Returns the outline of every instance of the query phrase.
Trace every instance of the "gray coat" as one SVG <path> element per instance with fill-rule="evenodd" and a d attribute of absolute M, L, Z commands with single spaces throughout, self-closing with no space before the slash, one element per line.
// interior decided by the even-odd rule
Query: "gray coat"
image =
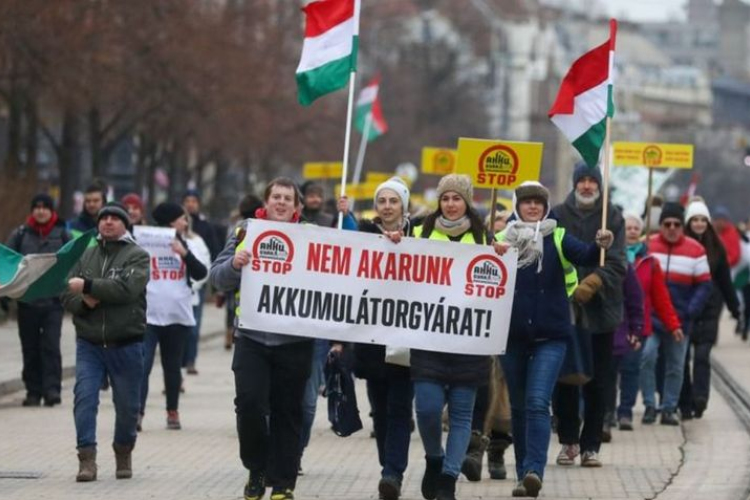
<path fill-rule="evenodd" d="M 614 242 L 606 254 L 604 267 L 594 266 L 576 266 L 579 282 L 594 272 L 601 278 L 603 285 L 591 300 L 586 305 L 574 307 L 577 323 L 592 333 L 607 333 L 615 331 L 623 319 L 623 282 L 626 276 L 627 266 L 625 251 L 625 241 L 624 220 L 619 209 L 609 204 L 607 223 L 607 227 L 614 235 Z M 557 219 L 560 225 L 566 229 L 567 233 L 587 243 L 594 242 L 597 231 L 601 228 L 602 206 L 602 199 L 597 200 L 594 208 L 590 210 L 581 210 L 576 204 L 575 193 L 571 191 L 565 202 L 553 208 L 553 217 Z"/>

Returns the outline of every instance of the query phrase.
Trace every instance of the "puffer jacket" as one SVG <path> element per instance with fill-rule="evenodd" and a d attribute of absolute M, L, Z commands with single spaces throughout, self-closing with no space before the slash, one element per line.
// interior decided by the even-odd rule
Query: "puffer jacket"
<path fill-rule="evenodd" d="M 624 310 L 623 321 L 616 331 L 613 340 L 613 352 L 615 356 L 622 356 L 628 353 L 632 348 L 628 340 L 628 335 L 634 335 L 640 339 L 643 337 L 644 317 L 644 295 L 635 269 L 632 265 L 628 265 L 626 277 L 624 283 L 624 301 L 623 306 Z"/>
<path fill-rule="evenodd" d="M 740 315 L 740 305 L 732 283 L 730 268 L 728 262 L 727 257 L 723 252 L 714 259 L 709 261 L 713 287 L 702 313 L 696 318 L 691 333 L 691 342 L 696 343 L 715 343 L 718 336 L 719 320 L 725 302 L 733 317 L 737 319 Z"/>
<path fill-rule="evenodd" d="M 106 241 L 98 237 L 95 246 L 87 248 L 79 261 L 70 272 L 69 277 L 82 277 L 85 281 L 84 292 L 101 302 L 92 309 L 83 302 L 83 294 L 66 291 L 61 296 L 64 308 L 72 313 L 77 337 L 105 347 L 115 347 L 143 340 L 146 324 L 146 288 L 149 278 L 149 254 L 137 244 L 130 234 L 126 233 L 119 241 Z"/>

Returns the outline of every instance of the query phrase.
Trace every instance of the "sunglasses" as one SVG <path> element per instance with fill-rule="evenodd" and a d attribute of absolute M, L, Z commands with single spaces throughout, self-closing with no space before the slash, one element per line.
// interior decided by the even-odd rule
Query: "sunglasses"
<path fill-rule="evenodd" d="M 666 228 L 678 228 L 682 226 L 682 223 L 677 221 L 667 221 L 662 223 L 662 226 Z"/>

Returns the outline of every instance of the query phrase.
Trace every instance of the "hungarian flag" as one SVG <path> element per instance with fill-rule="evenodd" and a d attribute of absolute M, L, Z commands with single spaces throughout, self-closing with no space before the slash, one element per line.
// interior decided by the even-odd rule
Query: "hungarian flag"
<path fill-rule="evenodd" d="M 298 100 L 303 105 L 309 105 L 317 98 L 347 86 L 351 71 L 356 70 L 358 43 L 360 0 L 317 0 L 308 3 L 303 9 L 306 15 L 305 36 L 301 58 L 296 73 L 298 89 Z"/>
<path fill-rule="evenodd" d="M 379 91 L 379 78 L 375 78 L 365 87 L 361 91 L 357 100 L 356 107 L 355 127 L 364 135 L 369 114 L 371 120 L 369 128 L 367 131 L 367 140 L 372 141 L 387 132 L 388 126 L 383 117 L 380 100 L 378 95 Z"/>
<path fill-rule="evenodd" d="M 96 230 L 93 229 L 70 241 L 55 253 L 22 255 L 3 245 L 0 245 L 0 297 L 7 297 L 25 302 L 30 302 L 38 299 L 58 296 L 66 287 L 68 274 L 86 249 Z"/>
<path fill-rule="evenodd" d="M 605 138 L 607 117 L 614 117 L 613 86 L 614 55 L 617 23 L 613 18 L 610 22 L 610 38 L 605 43 L 585 54 L 575 61 L 562 82 L 556 99 L 549 112 L 549 117 L 579 152 L 589 167 L 596 167 Z"/>

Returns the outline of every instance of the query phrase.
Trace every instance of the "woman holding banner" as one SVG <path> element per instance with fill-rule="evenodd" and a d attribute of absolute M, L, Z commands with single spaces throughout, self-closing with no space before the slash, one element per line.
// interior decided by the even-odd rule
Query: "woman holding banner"
<path fill-rule="evenodd" d="M 309 338 L 238 328 L 235 335 L 235 346 L 232 368 L 235 376 L 237 428 L 240 447 L 240 458 L 250 474 L 243 493 L 246 500 L 258 500 L 264 496 L 267 485 L 272 486 L 272 499 L 277 500 L 293 499 L 301 453 L 300 445 L 303 421 L 302 407 L 301 403 L 311 371 L 313 348 L 313 340 Z M 210 282 L 220 292 L 233 292 L 240 289 L 243 268 L 250 263 L 251 255 L 244 245 L 245 228 L 253 221 L 248 219 L 230 239 L 211 267 Z M 296 208 L 299 204 L 298 190 L 291 179 L 280 177 L 271 181 L 264 191 L 264 208 L 256 212 L 256 218 L 275 222 L 296 223 L 300 220 Z"/>
<path fill-rule="evenodd" d="M 486 356 L 468 355 L 427 351 L 411 349 L 411 372 L 414 383 L 415 401 L 418 427 L 426 453 L 426 468 L 421 487 L 424 499 L 454 500 L 455 496 L 455 484 L 465 458 L 471 435 L 473 411 L 477 388 L 487 384 L 490 371 L 490 358 Z M 439 206 L 436 211 L 425 218 L 422 225 L 414 228 L 414 236 L 440 241 L 483 245 L 487 243 L 483 222 L 472 206 L 473 192 L 471 180 L 468 176 L 451 174 L 442 178 L 437 187 Z M 442 413 L 446 402 L 448 406 L 449 426 L 446 448 L 442 448 Z"/>
<path fill-rule="evenodd" d="M 159 345 L 165 385 L 167 418 L 167 429 L 181 430 L 178 408 L 180 388 L 182 381 L 181 367 L 186 345 L 195 323 L 192 302 L 192 282 L 206 278 L 208 271 L 208 261 L 204 258 L 203 263 L 197 256 L 200 252 L 195 245 L 195 239 L 186 239 L 189 223 L 184 209 L 176 203 L 165 202 L 155 207 L 152 217 L 159 226 L 175 228 L 175 237 L 171 245 L 174 255 L 167 261 L 160 257 L 152 257 L 151 278 L 147 286 L 147 325 L 144 340 L 144 377 L 141 389 L 141 412 L 137 423 L 140 431 L 145 410 L 149 387 L 149 379 L 155 356 L 156 345 Z"/>
<path fill-rule="evenodd" d="M 501 253 L 514 246 L 519 252 L 513 307 L 506 353 L 499 358 L 508 382 L 512 412 L 512 423 L 518 482 L 513 491 L 513 497 L 537 497 L 541 489 L 551 432 L 550 406 L 552 393 L 560 372 L 572 327 L 569 299 L 578 284 L 574 265 L 594 265 L 598 262 L 599 248 L 607 248 L 612 244 L 613 234 L 609 231 L 599 231 L 595 243 L 588 245 L 565 233 L 564 229 L 557 226 L 557 221 L 548 218 L 550 210 L 548 190 L 538 182 L 526 181 L 514 191 L 514 217 L 503 232 L 495 236 L 501 243 Z"/>
<path fill-rule="evenodd" d="M 411 428 L 413 389 L 408 364 L 409 350 L 388 349 L 384 346 L 372 344 L 354 344 L 355 363 L 354 367 L 355 375 L 367 381 L 368 398 L 371 405 L 379 461 L 382 468 L 380 481 L 378 487 L 380 498 L 384 500 L 396 500 L 400 497 L 403 475 L 407 467 Z M 406 236 L 412 236 L 412 228 L 407 214 L 410 192 L 405 183 L 399 177 L 392 177 L 377 187 L 374 197 L 374 206 L 377 216 L 372 220 L 361 220 L 359 230 L 366 233 L 382 234 L 395 242 Z"/>

